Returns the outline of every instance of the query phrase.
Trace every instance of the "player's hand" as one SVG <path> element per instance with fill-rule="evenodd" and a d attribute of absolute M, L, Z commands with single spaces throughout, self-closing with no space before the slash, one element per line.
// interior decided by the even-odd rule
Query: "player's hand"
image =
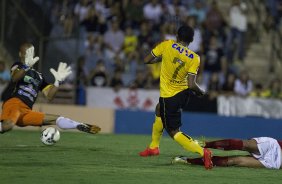
<path fill-rule="evenodd" d="M 197 92 L 196 95 L 197 97 L 202 98 L 208 95 L 208 93 L 207 92 L 202 90 L 202 91 Z"/>
<path fill-rule="evenodd" d="M 200 98 L 201 98 L 208 95 L 208 93 L 203 90 L 198 90 L 200 91 L 192 91 L 193 94 Z"/>
<path fill-rule="evenodd" d="M 34 57 L 34 48 L 33 46 L 31 47 L 27 49 L 26 48 L 25 58 L 24 62 L 25 60 L 25 65 L 29 66 L 27 67 L 32 67 L 39 59 L 39 57 Z"/>
<path fill-rule="evenodd" d="M 71 68 L 70 66 L 67 66 L 67 64 L 62 62 L 60 62 L 58 68 L 58 70 L 56 71 L 52 68 L 50 68 L 50 71 L 53 75 L 55 79 L 55 83 L 54 84 L 55 86 L 59 86 L 59 83 L 62 82 L 72 73 Z"/>

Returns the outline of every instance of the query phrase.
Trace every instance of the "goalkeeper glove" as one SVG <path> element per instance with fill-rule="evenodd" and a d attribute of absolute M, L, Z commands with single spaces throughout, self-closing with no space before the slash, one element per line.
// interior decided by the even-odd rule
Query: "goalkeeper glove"
<path fill-rule="evenodd" d="M 50 71 L 53 75 L 55 79 L 54 85 L 57 87 L 59 87 L 59 84 L 62 82 L 72 73 L 71 68 L 70 66 L 67 66 L 67 64 L 62 62 L 60 62 L 58 68 L 58 70 L 56 71 L 52 68 L 50 68 Z"/>
<path fill-rule="evenodd" d="M 24 62 L 25 62 L 25 68 L 26 72 L 29 68 L 33 67 L 33 66 L 39 59 L 39 57 L 34 57 L 34 48 L 33 46 L 27 49 L 26 50 Z"/>

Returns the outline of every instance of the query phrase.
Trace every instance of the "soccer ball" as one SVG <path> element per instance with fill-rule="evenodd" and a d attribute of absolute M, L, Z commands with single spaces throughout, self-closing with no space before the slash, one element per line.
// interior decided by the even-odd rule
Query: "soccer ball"
<path fill-rule="evenodd" d="M 41 142 L 46 145 L 52 145 L 59 141 L 60 137 L 60 133 L 56 128 L 52 127 L 49 127 L 45 129 L 41 132 Z"/>

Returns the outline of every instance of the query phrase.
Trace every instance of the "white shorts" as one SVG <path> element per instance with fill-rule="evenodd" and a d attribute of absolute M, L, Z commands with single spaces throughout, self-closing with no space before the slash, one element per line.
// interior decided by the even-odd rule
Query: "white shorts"
<path fill-rule="evenodd" d="M 257 144 L 260 154 L 253 154 L 252 152 L 252 155 L 262 163 L 266 168 L 273 169 L 280 169 L 281 163 L 281 148 L 277 141 L 277 140 L 274 139 L 269 137 L 257 137 L 259 138 L 254 138 L 252 139 L 256 140 Z"/>

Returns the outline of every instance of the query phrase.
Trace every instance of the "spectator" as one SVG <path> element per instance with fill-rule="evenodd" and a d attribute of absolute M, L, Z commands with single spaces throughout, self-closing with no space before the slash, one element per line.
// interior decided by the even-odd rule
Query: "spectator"
<path fill-rule="evenodd" d="M 151 76 L 151 80 L 152 86 L 153 88 L 157 88 L 159 87 L 160 79 L 160 75 L 161 63 L 155 63 L 157 64 L 149 65 L 148 66 L 150 70 L 151 75 L 149 76 Z"/>
<path fill-rule="evenodd" d="M 278 98 L 282 99 L 282 93 L 281 80 L 277 78 L 273 80 L 272 80 L 270 84 L 269 90 L 267 90 L 267 97 L 272 98 Z"/>
<path fill-rule="evenodd" d="M 203 68 L 203 85 L 207 87 L 209 84 L 208 82 L 210 77 L 212 73 L 218 73 L 219 81 L 220 81 L 220 85 L 222 85 L 224 81 L 224 76 L 226 75 L 227 67 L 226 61 L 224 56 L 224 52 L 222 48 L 220 47 L 218 42 L 217 37 L 214 36 L 210 39 L 208 48 L 204 51 Z"/>
<path fill-rule="evenodd" d="M 206 41 L 210 40 L 210 38 L 212 35 L 216 35 L 223 41 L 225 38 L 224 26 L 225 22 L 223 15 L 221 11 L 218 7 L 217 1 L 215 0 L 213 0 L 211 4 L 211 8 L 208 10 L 205 22 L 204 21 L 205 27 L 205 36 L 204 36 Z"/>
<path fill-rule="evenodd" d="M 4 61 L 2 60 L 0 60 L 0 84 L 2 85 L 8 83 L 10 80 L 10 72 L 6 69 L 6 65 Z"/>
<path fill-rule="evenodd" d="M 56 24 L 60 21 L 64 20 L 67 15 L 71 15 L 73 14 L 74 4 L 71 0 L 63 0 L 61 1 L 54 1 L 54 3 L 51 9 L 51 11 L 50 20 L 52 24 Z M 45 4 L 44 3 L 43 7 L 44 5 L 44 9 L 45 8 Z M 48 2 L 44 2 L 46 1 L 43 2 L 48 4 Z"/>
<path fill-rule="evenodd" d="M 114 88 L 115 91 L 119 91 L 124 85 L 122 78 L 122 71 L 116 70 L 115 71 L 112 78 L 110 82 L 110 87 Z"/>
<path fill-rule="evenodd" d="M 65 15 L 61 20 L 60 18 L 60 22 L 59 22 L 53 26 L 50 35 L 50 37 L 68 37 L 72 35 L 73 34 L 74 26 L 74 16 L 71 14 L 67 14 L 69 15 Z"/>
<path fill-rule="evenodd" d="M 187 14 L 187 10 L 186 9 L 182 4 L 180 0 L 172 0 L 172 3 L 167 5 L 167 7 L 169 15 L 175 16 L 179 12 L 180 15 L 184 15 Z"/>
<path fill-rule="evenodd" d="M 139 28 L 142 20 L 143 20 L 143 6 L 141 1 L 139 0 L 133 0 L 129 2 L 129 3 L 125 8 L 125 12 L 127 20 L 130 20 L 129 25 L 132 25 L 133 28 Z"/>
<path fill-rule="evenodd" d="M 101 15 L 104 20 L 108 19 L 108 18 L 110 15 L 110 9 L 107 5 L 106 2 L 107 4 L 107 0 L 96 0 L 94 6 L 98 14 Z"/>
<path fill-rule="evenodd" d="M 96 67 L 91 71 L 89 77 L 90 83 L 92 86 L 103 87 L 107 86 L 108 74 L 106 70 L 106 68 L 103 60 L 99 60 L 97 63 Z"/>
<path fill-rule="evenodd" d="M 74 18 L 72 14 L 70 14 L 66 15 L 66 16 L 62 23 L 63 23 L 64 34 L 63 36 L 69 37 L 73 35 L 74 27 Z"/>
<path fill-rule="evenodd" d="M 162 35 L 163 39 L 161 40 L 175 40 L 176 42 L 176 35 L 175 37 L 176 33 L 175 35 L 176 31 L 176 27 L 175 24 L 171 23 L 167 23 L 163 24 L 163 25 L 161 29 L 162 29 L 161 33 L 162 31 Z"/>
<path fill-rule="evenodd" d="M 80 0 L 75 6 L 74 10 L 74 14 L 78 17 L 79 22 L 81 22 L 87 17 L 88 11 L 90 7 L 89 8 L 89 4 L 88 0 Z"/>
<path fill-rule="evenodd" d="M 159 85 L 155 86 L 157 85 L 154 85 L 154 81 L 153 77 L 151 73 L 148 73 L 146 76 L 146 83 L 144 88 L 147 89 L 155 89 L 159 87 Z"/>
<path fill-rule="evenodd" d="M 182 4 L 180 0 L 173 0 L 172 3 L 167 3 L 167 4 L 163 10 L 163 14 L 162 18 L 164 19 L 163 21 L 169 24 L 171 23 L 174 24 L 180 25 L 182 21 L 183 23 L 185 19 L 187 14 L 187 10 Z"/>
<path fill-rule="evenodd" d="M 193 3 L 195 4 L 189 9 L 188 14 L 189 16 L 193 16 L 196 17 L 196 23 L 200 25 L 203 23 L 206 17 L 206 12 L 203 2 L 199 0 L 197 0 Z"/>
<path fill-rule="evenodd" d="M 197 24 L 196 17 L 192 16 L 188 16 L 190 17 L 187 17 L 186 24 L 194 29 L 194 37 L 193 41 L 188 45 L 189 49 L 197 53 L 198 54 L 202 53 L 201 52 L 202 40 L 202 36 L 201 31 L 198 26 Z"/>
<path fill-rule="evenodd" d="M 268 93 L 267 95 L 267 91 L 264 90 L 262 85 L 259 83 L 257 83 L 257 85 L 256 83 L 252 92 L 250 94 L 251 97 L 263 98 L 267 97 Z"/>
<path fill-rule="evenodd" d="M 144 71 L 137 71 L 136 77 L 132 84 L 131 85 L 132 88 L 145 88 L 147 82 L 146 77 L 146 75 L 144 75 Z"/>
<path fill-rule="evenodd" d="M 117 71 L 125 72 L 123 71 L 125 71 L 126 63 L 118 57 L 115 57 L 114 60 L 114 67 L 113 68 Z"/>
<path fill-rule="evenodd" d="M 124 28 L 125 20 L 124 21 L 125 17 L 125 16 L 123 12 L 124 12 L 122 8 L 123 8 L 121 2 L 119 1 L 109 1 L 107 2 L 111 2 L 110 9 L 110 14 L 108 18 L 106 19 L 110 21 L 111 21 L 115 20 L 119 22 L 121 27 Z"/>
<path fill-rule="evenodd" d="M 241 72 L 239 79 L 236 79 L 235 82 L 235 86 L 234 90 L 237 95 L 245 97 L 249 95 L 249 94 L 252 90 L 253 88 L 253 84 L 251 80 L 250 80 L 248 75 L 246 71 L 242 71 L 244 72 Z"/>
<path fill-rule="evenodd" d="M 266 0 L 266 6 L 268 14 L 267 15 L 264 22 L 264 25 L 267 31 L 268 31 L 272 28 L 277 29 L 279 28 L 279 25 L 281 21 L 282 13 L 282 1 L 280 0 Z"/>
<path fill-rule="evenodd" d="M 149 23 L 145 21 L 141 23 L 140 29 L 140 33 L 138 37 L 139 45 L 139 47 L 151 48 L 154 43 L 153 42 L 152 34 L 151 33 L 150 29 L 151 29 L 149 24 L 147 24 Z"/>
<path fill-rule="evenodd" d="M 143 57 L 142 59 L 141 56 L 140 52 L 144 52 L 143 51 L 139 51 L 139 50 L 132 53 L 132 57 L 128 62 L 128 64 L 129 68 L 125 71 L 128 71 L 131 75 L 135 76 L 137 71 L 142 70 L 142 71 L 146 69 L 146 67 L 148 66 L 144 65 Z"/>
<path fill-rule="evenodd" d="M 85 67 L 85 58 L 86 57 L 83 56 L 79 57 L 77 62 L 76 69 L 76 104 L 81 105 L 85 105 L 86 103 L 86 92 L 85 87 L 88 83 L 87 76 L 87 71 Z"/>
<path fill-rule="evenodd" d="M 80 56 L 77 61 L 76 70 L 76 85 L 81 85 L 86 86 L 88 84 L 87 77 L 87 70 L 85 64 L 85 58 L 84 56 Z"/>
<path fill-rule="evenodd" d="M 209 95 L 210 100 L 212 100 L 216 98 L 221 90 L 221 86 L 220 85 L 218 73 L 214 72 L 213 74 L 212 72 L 210 79 L 208 87 Z"/>
<path fill-rule="evenodd" d="M 227 60 L 229 63 L 233 62 L 233 56 L 235 51 L 233 49 L 233 44 L 235 43 L 235 39 L 237 39 L 238 45 L 237 44 L 238 50 L 238 59 L 243 62 L 245 55 L 245 36 L 247 29 L 247 15 L 246 17 L 247 8 L 246 4 L 242 2 L 239 0 L 233 0 L 232 3 L 229 16 L 230 16 L 230 30 L 228 34 L 226 46 Z"/>
<path fill-rule="evenodd" d="M 143 13 L 145 18 L 150 21 L 154 24 L 159 24 L 161 20 L 162 12 L 163 11 L 161 5 L 158 1 L 159 0 L 152 0 L 150 1 L 146 4 L 145 5 L 143 8 Z"/>
<path fill-rule="evenodd" d="M 87 16 L 81 23 L 81 25 L 85 27 L 87 32 L 89 33 L 90 32 L 92 33 L 96 32 L 101 33 L 103 34 L 106 30 L 107 26 L 105 20 L 101 17 L 103 16 L 99 16 L 96 11 L 93 7 L 89 9 Z"/>
<path fill-rule="evenodd" d="M 135 50 L 136 52 L 138 42 L 138 38 L 134 33 L 131 27 L 129 26 L 126 28 L 124 42 L 123 46 L 123 50 L 125 54 L 126 57 L 128 58 L 132 58 L 132 54 Z"/>
<path fill-rule="evenodd" d="M 89 71 L 93 69 L 96 65 L 97 61 L 104 58 L 104 53 L 103 46 L 104 48 L 103 41 L 103 37 L 98 34 L 94 36 L 93 34 L 88 34 L 87 39 L 84 44 L 84 55 L 86 58 L 86 67 L 89 74 Z"/>
<path fill-rule="evenodd" d="M 123 57 L 123 53 L 121 53 L 122 47 L 124 43 L 124 34 L 122 30 L 120 29 L 118 21 L 115 20 L 111 22 L 111 24 L 110 28 L 104 35 L 104 41 L 106 48 L 106 55 L 111 59 L 117 56 L 122 58 Z"/>
<path fill-rule="evenodd" d="M 228 73 L 224 83 L 222 87 L 222 93 L 227 95 L 231 95 L 234 94 L 235 89 L 234 91 L 236 77 L 235 74 L 231 73 Z"/>

